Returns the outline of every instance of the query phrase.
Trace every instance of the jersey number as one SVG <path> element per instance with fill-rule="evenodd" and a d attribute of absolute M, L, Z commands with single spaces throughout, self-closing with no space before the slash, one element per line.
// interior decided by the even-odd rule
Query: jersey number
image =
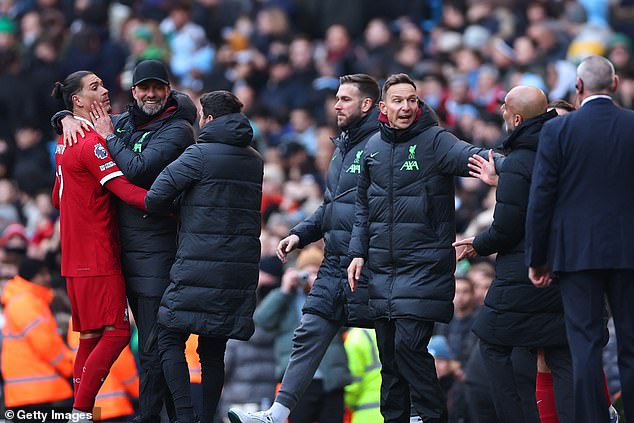
<path fill-rule="evenodd" d="M 59 188 L 58 192 L 60 203 L 61 201 L 64 184 L 63 181 L 62 168 L 60 163 L 57 167 L 56 174 L 59 180 Z"/>

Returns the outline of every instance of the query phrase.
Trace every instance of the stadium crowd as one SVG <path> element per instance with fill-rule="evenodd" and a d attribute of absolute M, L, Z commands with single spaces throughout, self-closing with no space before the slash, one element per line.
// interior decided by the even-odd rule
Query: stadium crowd
<path fill-rule="evenodd" d="M 334 105 L 340 75 L 366 73 L 381 83 L 391 74 L 406 73 L 416 82 L 418 97 L 435 110 L 442 124 L 459 138 L 479 147 L 495 148 L 506 133 L 499 109 L 507 92 L 516 85 L 529 85 L 543 90 L 551 101 L 561 99 L 575 103 L 575 68 L 588 55 L 603 55 L 611 60 L 621 81 L 614 100 L 625 108 L 634 108 L 634 3 L 630 0 L 529 1 L 519 0 L 393 0 L 389 2 L 369 0 L 137 0 L 0 0 L 0 278 L 4 287 L 19 274 L 25 280 L 48 274 L 52 291 L 49 305 L 60 335 L 66 342 L 71 308 L 60 271 L 59 213 L 51 205 L 57 137 L 49 119 L 64 106 L 49 95 L 54 84 L 72 72 L 88 69 L 101 77 L 109 91 L 113 113 L 123 113 L 129 103 L 133 69 L 140 60 L 158 59 L 169 65 L 172 89 L 187 94 L 199 108 L 202 93 L 228 89 L 238 97 L 254 131 L 255 146 L 264 158 L 260 276 L 257 294 L 259 304 L 270 293 L 266 308 L 283 292 L 305 287 L 322 258 L 319 245 L 282 264 L 275 255 L 275 249 L 293 226 L 312 214 L 323 200 L 326 173 L 335 147 L 330 140 L 338 134 Z M 456 272 L 455 317 L 448 325 L 438 325 L 429 348 L 435 358 L 438 376 L 449 402 L 450 422 L 477 422 L 486 409 L 486 372 L 475 356 L 477 340 L 470 327 L 494 276 L 493 257 L 460 260 Z M 222 419 L 231 406 L 254 410 L 270 406 L 290 351 L 290 337 L 301 316 L 292 315 L 275 327 L 268 318 L 249 341 L 228 341 L 226 356 L 226 381 L 218 415 Z M 456 237 L 473 237 L 491 224 L 496 191 L 476 178 L 455 177 Z M 111 372 L 112 384 L 105 387 L 128 401 L 116 416 L 104 412 L 120 406 L 102 402 L 103 418 L 119 420 L 133 414 L 138 395 L 131 357 L 137 350 L 133 327 L 131 351 L 124 352 L 122 370 Z M 604 352 L 604 365 L 610 394 L 617 397 L 620 390 L 613 335 Z M 354 409 L 361 386 L 338 381 L 333 389 L 345 389 L 346 404 Z M 352 342 L 366 339 L 356 331 L 345 340 L 348 357 L 355 357 Z M 193 383 L 200 371 L 188 342 L 188 360 Z M 3 347 L 2 372 L 5 376 L 15 362 Z M 48 399 L 62 403 L 73 396 L 70 381 L 62 396 Z M 328 379 L 335 370 L 320 366 L 319 378 Z M 70 377 L 68 364 L 57 368 L 62 379 Z M 21 266 L 24 255 L 37 260 Z M 342 380 L 352 381 L 349 374 L 334 374 Z M 368 380 L 368 385 L 378 393 L 379 384 Z M 60 353 L 68 354 L 67 346 L 59 344 Z M 350 363 L 349 373 L 360 372 Z"/>

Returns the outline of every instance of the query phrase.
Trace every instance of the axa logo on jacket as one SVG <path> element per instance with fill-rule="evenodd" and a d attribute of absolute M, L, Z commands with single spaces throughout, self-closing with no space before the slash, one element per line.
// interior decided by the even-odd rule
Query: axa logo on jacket
<path fill-rule="evenodd" d="M 408 158 L 403 164 L 399 170 L 403 171 L 403 170 L 407 171 L 420 170 L 419 166 L 417 162 L 415 153 L 417 145 L 414 144 L 409 146 L 409 153 Z"/>
<path fill-rule="evenodd" d="M 356 154 L 355 158 L 353 162 L 346 171 L 348 173 L 360 173 L 360 160 L 364 150 L 360 149 Z"/>

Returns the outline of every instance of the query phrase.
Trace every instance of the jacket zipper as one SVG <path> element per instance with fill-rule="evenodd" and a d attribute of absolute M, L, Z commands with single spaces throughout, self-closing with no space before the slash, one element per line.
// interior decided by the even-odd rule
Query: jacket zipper
<path fill-rule="evenodd" d="M 393 237 L 394 213 L 393 196 L 394 164 L 394 156 L 395 144 L 391 142 L 390 159 L 390 167 L 388 195 L 388 200 L 390 205 L 389 224 L 389 241 L 391 268 L 391 277 L 389 285 L 388 300 L 388 319 L 391 320 L 392 310 L 392 294 L 395 276 L 394 260 Z"/>
<path fill-rule="evenodd" d="M 336 194 L 339 188 L 339 184 L 342 172 L 344 172 L 344 160 L 348 152 L 343 150 L 339 145 L 335 151 L 335 155 L 338 150 L 341 154 L 341 164 L 338 170 L 335 183 L 332 191 L 331 192 L 332 197 L 330 202 L 328 206 L 328 220 L 325 215 L 321 223 L 323 229 L 324 222 L 328 221 L 332 223 L 332 218 L 334 202 L 340 197 Z M 347 147 L 347 144 L 344 146 Z"/>

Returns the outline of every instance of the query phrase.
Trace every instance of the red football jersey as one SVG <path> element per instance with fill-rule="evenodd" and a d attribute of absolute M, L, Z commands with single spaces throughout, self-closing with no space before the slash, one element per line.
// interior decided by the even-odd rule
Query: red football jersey
<path fill-rule="evenodd" d="M 123 175 L 107 150 L 105 139 L 92 129 L 72 147 L 65 147 L 61 135 L 56 148 L 56 177 L 53 195 L 59 197 L 61 244 L 61 275 L 78 277 L 121 274 L 120 244 L 114 195 L 102 186 L 108 181 Z"/>

